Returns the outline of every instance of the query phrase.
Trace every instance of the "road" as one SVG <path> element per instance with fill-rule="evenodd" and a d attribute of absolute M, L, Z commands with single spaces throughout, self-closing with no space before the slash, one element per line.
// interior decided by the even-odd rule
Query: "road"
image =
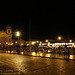
<path fill-rule="evenodd" d="M 22 55 L 10 54 L 0 53 L 0 75 L 75 75 L 75 61 L 69 60 L 54 59 L 45 58 L 37 57 L 28 56 Z"/>

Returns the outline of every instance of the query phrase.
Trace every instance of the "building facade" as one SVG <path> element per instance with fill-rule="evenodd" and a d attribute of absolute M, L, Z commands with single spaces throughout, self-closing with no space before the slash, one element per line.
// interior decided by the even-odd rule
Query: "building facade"
<path fill-rule="evenodd" d="M 8 25 L 5 30 L 0 31 L 0 45 L 4 45 L 9 44 L 9 46 L 12 42 L 12 27 L 11 27 Z"/>

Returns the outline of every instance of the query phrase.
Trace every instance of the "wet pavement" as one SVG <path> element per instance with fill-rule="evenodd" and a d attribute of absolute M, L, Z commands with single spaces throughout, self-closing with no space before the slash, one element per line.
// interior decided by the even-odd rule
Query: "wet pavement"
<path fill-rule="evenodd" d="M 54 59 L 45 58 L 37 57 L 28 56 L 22 55 L 12 54 L 0 53 L 0 75 L 75 75 L 75 61 L 70 60 L 66 60 Z"/>
<path fill-rule="evenodd" d="M 49 58 L 60 59 L 73 60 L 75 60 L 75 55 L 63 55 L 62 53 L 62 55 L 50 53 L 37 52 L 32 52 L 32 56 L 38 56 L 46 58 Z"/>

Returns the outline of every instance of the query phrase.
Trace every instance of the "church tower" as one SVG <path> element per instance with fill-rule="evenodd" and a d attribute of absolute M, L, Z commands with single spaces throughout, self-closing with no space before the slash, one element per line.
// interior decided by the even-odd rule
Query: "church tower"
<path fill-rule="evenodd" d="M 8 37 L 7 39 L 10 44 L 12 41 L 12 28 L 9 24 L 6 28 L 6 33 Z"/>

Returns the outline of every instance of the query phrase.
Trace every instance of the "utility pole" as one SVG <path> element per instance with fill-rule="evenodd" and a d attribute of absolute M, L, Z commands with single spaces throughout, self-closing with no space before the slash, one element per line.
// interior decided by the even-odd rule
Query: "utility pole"
<path fill-rule="evenodd" d="M 30 50 L 31 52 L 31 16 L 29 19 L 29 38 Z"/>

